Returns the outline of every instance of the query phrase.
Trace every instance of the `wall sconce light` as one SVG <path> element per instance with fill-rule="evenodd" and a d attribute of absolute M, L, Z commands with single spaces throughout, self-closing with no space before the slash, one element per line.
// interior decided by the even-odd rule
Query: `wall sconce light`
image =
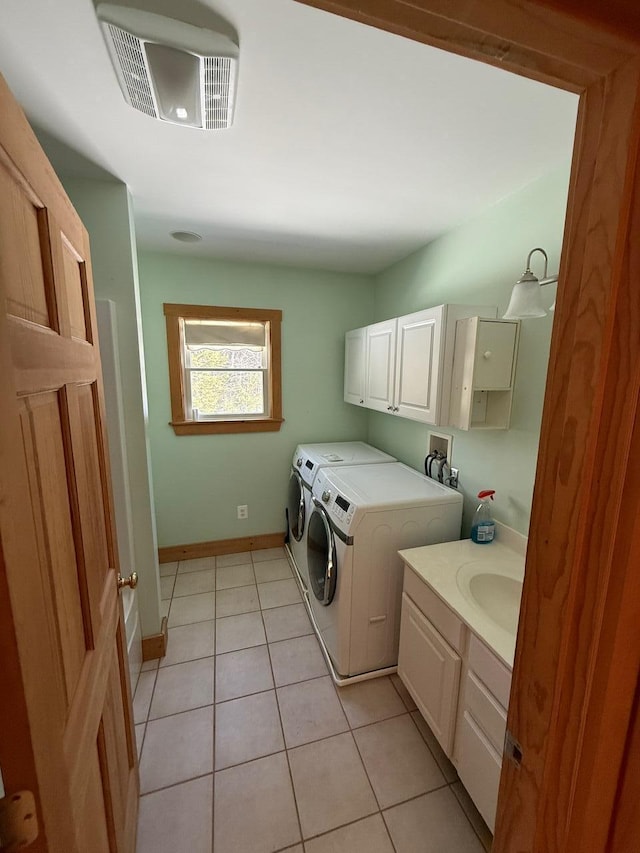
<path fill-rule="evenodd" d="M 516 283 L 513 288 L 510 301 L 503 319 L 520 320 L 544 317 L 548 314 L 542 304 L 541 293 L 541 287 L 558 281 L 558 276 L 547 276 L 548 257 L 543 249 L 538 247 L 531 250 L 527 257 L 526 268 L 520 279 Z M 530 268 L 531 257 L 536 252 L 541 252 L 544 258 L 544 270 L 542 279 L 538 279 L 532 272 Z M 555 307 L 555 301 L 549 310 L 553 311 Z"/>

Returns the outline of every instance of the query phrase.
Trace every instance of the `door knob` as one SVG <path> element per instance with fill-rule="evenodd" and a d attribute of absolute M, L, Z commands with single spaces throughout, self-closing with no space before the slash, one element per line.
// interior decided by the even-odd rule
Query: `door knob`
<path fill-rule="evenodd" d="M 138 577 L 137 572 L 133 571 L 128 578 L 123 578 L 119 573 L 117 582 L 118 590 L 120 590 L 127 586 L 131 588 L 132 590 L 136 588 L 138 583 Z"/>

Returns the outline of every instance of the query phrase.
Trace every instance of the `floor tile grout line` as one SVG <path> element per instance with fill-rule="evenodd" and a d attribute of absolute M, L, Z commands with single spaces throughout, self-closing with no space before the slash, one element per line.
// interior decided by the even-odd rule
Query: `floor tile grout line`
<path fill-rule="evenodd" d="M 467 814 L 466 810 L 454 789 L 454 786 L 459 783 L 464 787 L 459 779 L 454 782 L 448 784 L 451 792 L 468 822 L 479 841 L 481 847 L 486 850 L 484 842 L 480 834 L 476 829 L 473 822 Z M 478 815 L 482 820 L 482 817 L 478 811 Z M 489 828 L 486 829 L 490 832 Z"/>
<path fill-rule="evenodd" d="M 446 778 L 445 772 L 440 762 L 440 760 L 432 748 L 427 739 L 423 734 L 420 728 L 413 717 L 414 713 L 419 713 L 428 728 L 428 724 L 424 718 L 420 713 L 419 708 L 414 711 L 410 711 L 409 713 L 422 739 L 435 761 L 443 776 Z M 444 757 L 451 765 L 456 773 L 456 779 L 449 783 L 447 779 L 448 784 L 452 784 L 459 781 L 455 767 L 443 750 Z"/>
<path fill-rule="evenodd" d="M 287 766 L 298 826 L 300 841 L 304 848 L 303 835 L 300 814 L 289 756 L 286 744 L 286 738 L 279 698 L 277 691 L 275 675 L 270 649 L 270 645 L 267 641 L 267 651 L 273 684 L 276 702 L 284 746 L 285 758 Z M 266 626 L 262 609 L 260 610 L 263 628 L 266 638 Z"/>
<path fill-rule="evenodd" d="M 408 713 L 413 713 L 413 711 L 417 711 L 418 709 L 414 701 L 414 708 L 409 708 L 406 701 L 399 690 L 394 681 L 392 676 L 390 674 L 389 679 L 394 689 L 402 702 L 406 708 Z M 400 681 L 403 681 L 400 677 L 397 672 L 395 673 Z M 405 690 L 407 689 L 405 686 Z M 411 698 L 410 693 L 409 696 Z"/>
<path fill-rule="evenodd" d="M 160 669 L 164 671 L 172 669 L 173 667 L 182 666 L 185 664 L 195 663 L 201 660 L 206 660 L 209 658 L 215 658 L 215 654 L 210 655 L 204 655 L 196 658 L 192 658 L 184 661 L 179 661 L 175 663 L 168 664 L 163 667 L 157 667 L 158 674 Z M 203 624 L 201 623 L 190 623 L 193 624 Z M 205 620 L 208 621 L 216 621 L 214 620 Z M 185 626 L 177 626 L 180 627 L 187 627 Z"/>
<path fill-rule="evenodd" d="M 330 835 L 332 833 L 353 825 L 378 815 L 382 816 L 384 826 L 394 851 L 396 850 L 394 843 L 390 836 L 390 833 L 384 821 L 383 810 L 379 809 L 371 813 L 339 825 L 330 829 L 305 838 L 303 842 L 305 844 L 308 842 Z M 280 852 L 287 850 L 287 848 L 282 848 Z"/>
<path fill-rule="evenodd" d="M 352 729 L 350 732 L 358 755 L 366 776 L 368 782 L 380 812 L 382 811 L 382 807 L 366 766 L 366 764 Z"/>
<path fill-rule="evenodd" d="M 387 832 L 387 834 L 390 839 L 393 850 L 397 853 L 397 848 L 391 833 L 391 830 L 388 824 L 383 811 L 381 811 L 381 815 L 383 823 Z"/>
<path fill-rule="evenodd" d="M 212 772 L 204 773 L 186 779 L 182 779 L 178 781 L 149 791 L 141 792 L 139 796 L 141 798 L 177 787 L 184 784 L 211 776 L 215 776 L 215 771 Z"/>
<path fill-rule="evenodd" d="M 154 672 L 154 681 L 153 686 L 151 692 L 151 697 L 144 720 L 142 720 L 136 723 L 134 715 L 134 726 L 137 724 L 143 723 L 146 725 L 149 721 L 149 716 L 154 695 L 159 667 L 157 667 L 151 670 L 146 670 L 145 672 Z M 136 692 L 140 679 L 140 678 L 143 673 L 141 670 L 138 677 L 138 681 L 136 685 Z M 135 699 L 135 691 L 134 693 L 134 701 Z M 146 735 L 146 729 L 145 732 Z"/>
<path fill-rule="evenodd" d="M 428 743 L 423 736 L 417 724 L 413 718 L 411 712 L 408 712 L 408 715 L 411 721 L 411 722 L 428 751 L 437 767 L 439 772 L 443 778 L 444 782 L 447 784 L 449 784 L 447 779 L 436 757 L 430 747 Z"/>
<path fill-rule="evenodd" d="M 213 700 L 211 703 L 207 703 L 183 709 L 179 711 L 168 714 L 165 714 L 157 717 L 149 718 L 147 723 L 154 722 L 176 716 L 183 713 L 187 713 L 192 711 L 201 710 L 210 707 L 215 708 L 216 703 Z M 215 684 L 214 686 L 214 696 L 215 694 Z"/>
<path fill-rule="evenodd" d="M 214 643 L 214 655 L 208 657 L 213 657 L 213 692 L 212 713 L 212 744 L 211 767 L 211 774 L 203 774 L 206 776 L 211 775 L 212 779 L 211 786 L 211 853 L 213 853 L 214 837 L 215 828 L 214 823 L 215 791 L 215 744 L 216 722 L 215 716 L 216 680 L 216 664 L 215 660 L 216 640 L 216 610 L 215 591 L 214 593 L 214 611 L 212 620 L 202 620 L 204 621 L 213 621 Z M 216 562 L 214 558 L 214 570 L 216 567 Z M 186 623 L 189 624 L 200 624 L 198 623 Z M 182 626 L 173 626 L 177 628 Z"/>

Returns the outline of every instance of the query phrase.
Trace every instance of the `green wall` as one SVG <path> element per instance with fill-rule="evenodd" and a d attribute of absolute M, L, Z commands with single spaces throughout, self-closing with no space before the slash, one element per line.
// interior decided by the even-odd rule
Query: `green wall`
<path fill-rule="evenodd" d="M 134 564 L 120 567 L 126 575 L 135 568 L 139 576 L 139 611 L 143 636 L 155 635 L 160 631 L 160 600 L 155 520 L 150 456 L 146 427 L 146 397 L 139 298 L 137 254 L 130 195 L 126 185 L 117 181 L 63 177 L 64 185 L 90 236 L 92 266 L 96 299 L 112 300 L 116 307 L 118 344 L 121 372 L 126 454 L 125 466 L 129 489 L 130 517 Z"/>
<path fill-rule="evenodd" d="M 549 255 L 549 273 L 557 273 L 563 233 L 569 170 L 568 165 L 526 187 L 375 277 L 194 258 L 181 254 L 139 253 L 140 283 L 149 408 L 149 428 L 159 546 L 165 546 L 283 531 L 288 471 L 293 450 L 299 442 L 365 439 L 421 471 L 426 453 L 429 427 L 407 420 L 365 410 L 343 403 L 344 332 L 352 328 L 446 302 L 495 305 L 504 314 L 513 284 L 523 270 L 528 250 L 541 245 Z M 165 327 L 162 305 L 165 301 L 283 309 L 283 351 L 282 358 L 284 423 L 279 433 L 175 437 L 171 427 Z M 477 493 L 482 488 L 496 488 L 495 517 L 525 534 L 528 529 L 553 316 L 522 323 L 511 427 L 508 431 L 466 432 L 442 427 L 437 429 L 454 435 L 453 462 L 460 470 L 460 488 L 466 500 L 462 535 L 467 536 Z M 249 520 L 238 521 L 235 510 L 240 503 L 249 505 Z M 549 307 L 555 298 L 555 285 L 544 288 L 543 301 Z M 542 274 L 538 255 L 533 262 L 534 273 Z"/>
<path fill-rule="evenodd" d="M 371 322 L 373 318 L 374 296 L 371 277 L 299 269 L 191 258 L 184 255 L 141 252 L 139 258 L 143 328 L 149 405 L 149 423 L 159 546 L 164 546 L 284 531 L 286 491 L 292 454 L 298 442 L 364 440 L 367 432 L 367 412 L 343 402 L 344 332 Z M 283 309 L 282 343 L 283 423 L 280 432 L 251 434 L 176 436 L 171 427 L 165 324 L 162 303 L 166 302 Z M 236 506 L 247 503 L 250 517 L 242 522 L 236 518 Z"/>
<path fill-rule="evenodd" d="M 527 254 L 533 247 L 542 246 L 549 256 L 549 274 L 557 273 L 562 242 L 569 175 L 568 164 L 502 200 L 477 218 L 453 230 L 387 270 L 377 278 L 375 289 L 375 319 L 382 320 L 446 302 L 497 305 L 500 317 L 506 310 L 512 286 L 524 268 Z M 454 436 L 452 461 L 460 470 L 460 488 L 465 498 L 463 536 L 469 536 L 471 516 L 477 502 L 475 498 L 480 488 L 496 489 L 494 517 L 523 533 L 528 531 L 553 316 L 522 322 L 511 425 L 509 431 L 462 431 L 449 428 L 435 428 Z M 428 426 L 373 411 L 369 414 L 368 441 L 421 471 L 427 450 Z M 555 298 L 556 284 L 543 288 L 543 301 L 548 308 Z M 541 254 L 532 258 L 533 272 L 542 278 Z"/>

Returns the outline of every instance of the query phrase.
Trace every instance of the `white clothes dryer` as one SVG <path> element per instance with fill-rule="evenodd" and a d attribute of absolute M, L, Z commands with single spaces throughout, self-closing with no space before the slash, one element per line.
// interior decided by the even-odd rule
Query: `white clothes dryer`
<path fill-rule="evenodd" d="M 391 464 L 321 469 L 316 476 L 312 490 L 312 511 L 308 522 L 307 549 L 309 580 L 308 601 L 314 627 L 330 661 L 336 683 L 346 683 L 355 676 L 360 680 L 365 672 L 370 677 L 386 673 L 397 666 L 403 577 L 403 565 L 397 550 L 460 539 L 463 495 L 397 462 Z"/>
<path fill-rule="evenodd" d="M 307 523 L 310 513 L 312 487 L 318 471 L 325 467 L 337 467 L 395 462 L 395 458 L 363 442 L 351 442 L 304 444 L 298 445 L 293 456 L 288 492 L 288 502 L 287 506 L 289 550 L 304 591 L 308 588 L 307 554 L 306 537 Z"/>

